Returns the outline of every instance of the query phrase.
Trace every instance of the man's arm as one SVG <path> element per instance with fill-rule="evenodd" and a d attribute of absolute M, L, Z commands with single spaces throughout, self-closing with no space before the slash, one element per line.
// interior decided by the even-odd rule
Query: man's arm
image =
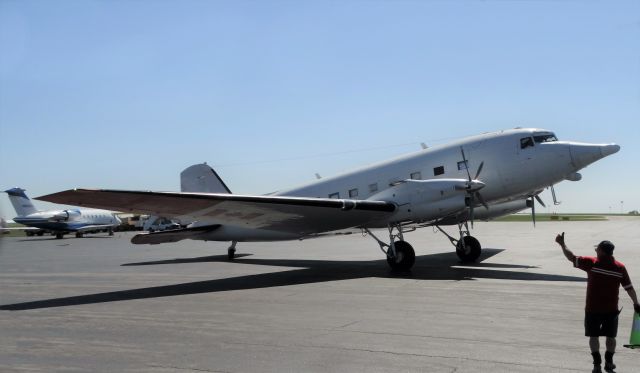
<path fill-rule="evenodd" d="M 564 232 L 560 235 L 559 233 L 556 237 L 555 241 L 561 246 L 563 253 L 567 259 L 573 263 L 575 263 L 576 256 L 568 249 L 565 243 L 564 236 Z"/>
<path fill-rule="evenodd" d="M 635 312 L 640 314 L 640 305 L 638 301 L 637 295 L 633 287 L 630 288 L 626 290 L 632 301 L 633 301 L 634 307 Z"/>

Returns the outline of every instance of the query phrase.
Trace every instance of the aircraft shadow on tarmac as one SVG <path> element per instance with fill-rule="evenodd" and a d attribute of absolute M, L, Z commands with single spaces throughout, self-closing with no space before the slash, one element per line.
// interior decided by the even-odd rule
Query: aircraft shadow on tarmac
<path fill-rule="evenodd" d="M 21 242 L 25 242 L 52 241 L 57 241 L 64 242 L 68 239 L 74 240 L 83 239 L 111 239 L 114 237 L 110 236 L 85 236 L 81 238 L 73 237 L 66 237 L 62 239 L 59 239 L 55 237 L 44 237 L 24 238 L 16 241 Z"/>
<path fill-rule="evenodd" d="M 100 293 L 11 304 L 0 306 L 0 310 L 27 310 L 120 301 L 206 293 L 275 287 L 375 277 L 386 278 L 407 278 L 421 280 L 457 280 L 494 279 L 532 281 L 559 281 L 582 282 L 587 281 L 580 277 L 536 273 L 513 270 L 518 269 L 525 270 L 537 267 L 522 265 L 483 263 L 481 262 L 503 251 L 499 249 L 483 249 L 482 255 L 478 263 L 459 263 L 455 253 L 445 253 L 417 256 L 415 265 L 410 272 L 395 272 L 390 270 L 385 259 L 369 261 L 351 261 L 276 259 L 261 259 L 249 258 L 250 254 L 238 254 L 233 262 L 245 264 L 291 267 L 299 269 L 288 269 L 283 271 L 170 285 Z M 169 260 L 122 264 L 126 266 L 170 265 L 209 262 L 228 262 L 227 255 L 218 255 L 193 258 L 181 258 Z"/>

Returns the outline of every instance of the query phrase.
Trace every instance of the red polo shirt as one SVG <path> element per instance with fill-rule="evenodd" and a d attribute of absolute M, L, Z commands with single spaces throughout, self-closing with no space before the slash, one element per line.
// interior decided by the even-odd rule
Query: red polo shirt
<path fill-rule="evenodd" d="M 632 285 L 626 269 L 624 265 L 613 258 L 609 259 L 601 260 L 595 257 L 576 257 L 574 266 L 587 272 L 588 278 L 586 305 L 585 310 L 588 312 L 603 313 L 618 312 L 619 287 L 621 286 L 626 290 L 632 289 Z"/>

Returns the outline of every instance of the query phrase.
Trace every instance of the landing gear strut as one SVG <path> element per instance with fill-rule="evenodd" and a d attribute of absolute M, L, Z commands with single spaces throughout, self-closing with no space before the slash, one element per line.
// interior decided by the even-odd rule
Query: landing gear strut
<path fill-rule="evenodd" d="M 446 236 L 447 236 L 456 249 L 456 253 L 462 262 L 474 262 L 481 256 L 481 246 L 478 240 L 474 237 L 470 235 L 468 228 L 468 222 L 458 224 L 458 228 L 460 233 L 460 239 L 455 239 L 439 227 L 436 224 L 436 228 L 442 232 Z"/>
<path fill-rule="evenodd" d="M 380 246 L 381 250 L 385 253 L 389 265 L 393 270 L 404 271 L 409 271 L 415 262 L 415 252 L 411 245 L 403 239 L 403 234 L 401 226 L 397 225 L 391 225 L 388 227 L 389 233 L 389 238 L 390 244 L 385 243 L 376 237 L 368 228 L 363 229 L 376 240 Z M 397 230 L 397 234 L 393 232 Z"/>
<path fill-rule="evenodd" d="M 237 243 L 237 241 L 232 241 L 232 243 L 230 247 L 228 249 L 228 258 L 229 260 L 233 260 L 235 258 L 235 254 L 236 250 L 235 247 Z"/>

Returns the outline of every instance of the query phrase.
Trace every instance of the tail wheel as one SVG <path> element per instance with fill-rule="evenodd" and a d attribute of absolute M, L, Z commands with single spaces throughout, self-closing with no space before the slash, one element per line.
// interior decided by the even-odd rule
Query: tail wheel
<path fill-rule="evenodd" d="M 395 270 L 405 271 L 410 269 L 414 265 L 415 261 L 415 254 L 414 250 L 410 244 L 405 241 L 397 241 L 394 243 L 396 256 L 394 257 L 387 256 L 387 261 L 391 268 Z"/>
<path fill-rule="evenodd" d="M 475 262 L 479 257 L 481 253 L 481 246 L 478 240 L 472 236 L 466 236 L 456 244 L 456 253 L 462 262 Z"/>

